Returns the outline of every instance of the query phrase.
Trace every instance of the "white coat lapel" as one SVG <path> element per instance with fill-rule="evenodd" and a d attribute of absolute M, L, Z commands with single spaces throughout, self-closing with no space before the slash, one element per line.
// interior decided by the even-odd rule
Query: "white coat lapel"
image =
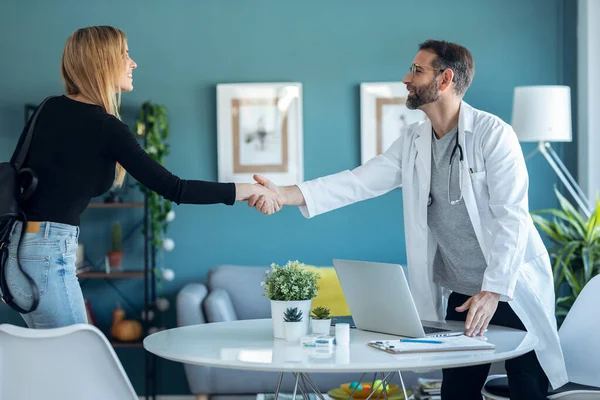
<path fill-rule="evenodd" d="M 417 131 L 417 137 L 415 140 L 415 144 L 417 151 L 417 160 L 419 160 L 416 167 L 419 179 L 419 187 L 420 191 L 425 189 L 429 193 L 431 178 L 431 150 L 432 130 L 431 123 L 428 119 Z"/>
<path fill-rule="evenodd" d="M 470 165 L 469 155 L 473 153 L 474 140 L 473 133 L 473 109 L 466 103 L 462 101 L 459 118 L 459 143 L 463 150 L 464 159 L 463 168 L 463 183 L 461 188 L 464 202 L 479 244 L 487 261 L 488 255 L 488 251 L 482 228 L 477 202 L 472 184 L 472 179 Z"/>
<path fill-rule="evenodd" d="M 415 178 L 416 188 L 418 192 L 418 220 L 421 227 L 426 229 L 427 223 L 427 204 L 430 191 L 431 175 L 431 150 L 432 130 L 430 121 L 428 119 L 417 131 L 417 136 L 414 141 L 417 154 L 415 162 Z"/>

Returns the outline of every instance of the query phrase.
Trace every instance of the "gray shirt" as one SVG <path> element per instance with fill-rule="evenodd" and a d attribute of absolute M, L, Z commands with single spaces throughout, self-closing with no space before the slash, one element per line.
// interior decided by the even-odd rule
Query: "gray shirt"
<path fill-rule="evenodd" d="M 480 292 L 486 266 L 486 262 L 478 242 L 463 199 L 455 205 L 450 204 L 448 197 L 448 189 L 450 161 L 450 156 L 455 145 L 459 127 L 456 127 L 438 140 L 432 130 L 431 189 L 431 203 L 428 209 L 428 225 L 437 241 L 438 245 L 433 265 L 434 282 L 452 291 L 471 296 Z M 452 161 L 452 167 L 450 179 L 450 200 L 454 201 L 460 198 L 459 178 L 460 154 L 457 148 Z M 470 178 L 463 175 L 463 181 Z"/>

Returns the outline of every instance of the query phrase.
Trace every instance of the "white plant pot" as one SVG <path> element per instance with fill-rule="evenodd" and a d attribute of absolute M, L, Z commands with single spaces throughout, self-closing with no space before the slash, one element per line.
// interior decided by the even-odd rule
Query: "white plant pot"
<path fill-rule="evenodd" d="M 275 338 L 285 339 L 284 326 L 284 320 L 283 318 L 285 310 L 290 307 L 292 308 L 297 307 L 302 313 L 302 320 L 300 323 L 302 326 L 302 335 L 308 334 L 309 317 L 313 300 L 291 301 L 281 301 L 271 300 L 271 314 Z"/>
<path fill-rule="evenodd" d="M 320 334 L 329 335 L 330 333 L 331 323 L 331 319 L 315 319 L 311 318 L 312 332 L 314 334 Z"/>
<path fill-rule="evenodd" d="M 292 342 L 299 341 L 301 337 L 305 335 L 306 333 L 305 329 L 302 323 L 303 320 L 299 322 L 284 322 L 284 332 L 285 340 Z"/>

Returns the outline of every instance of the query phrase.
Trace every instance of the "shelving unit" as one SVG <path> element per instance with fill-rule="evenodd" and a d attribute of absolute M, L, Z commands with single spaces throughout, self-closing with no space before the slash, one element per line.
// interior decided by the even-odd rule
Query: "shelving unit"
<path fill-rule="evenodd" d="M 140 278 L 143 278 L 145 273 L 144 271 L 122 271 L 118 272 L 113 272 L 109 273 L 103 272 L 84 272 L 77 274 L 78 278 L 85 279 L 95 278 L 112 279 Z"/>
<path fill-rule="evenodd" d="M 156 313 L 155 307 L 156 299 L 156 283 L 153 272 L 155 265 L 155 250 L 151 244 L 151 239 L 147 235 L 148 230 L 149 212 L 147 204 L 147 195 L 144 195 L 144 202 L 116 203 L 90 203 L 88 208 L 95 209 L 140 208 L 144 209 L 143 223 L 144 231 L 146 235 L 144 242 L 144 270 L 129 270 L 109 272 L 101 271 L 89 271 L 78 273 L 77 275 L 79 279 L 103 279 L 114 288 L 117 289 L 111 281 L 119 279 L 144 279 L 144 313 L 148 316 L 148 311 L 152 311 Z M 145 364 L 145 398 L 155 400 L 156 398 L 156 380 L 157 364 L 156 356 L 144 350 Z M 143 341 L 129 342 L 123 342 L 112 340 L 110 342 L 113 348 L 143 348 Z M 143 337 L 148 336 L 149 322 L 147 318 L 142 321 L 143 332 Z M 122 294 L 117 290 L 120 296 Z"/>

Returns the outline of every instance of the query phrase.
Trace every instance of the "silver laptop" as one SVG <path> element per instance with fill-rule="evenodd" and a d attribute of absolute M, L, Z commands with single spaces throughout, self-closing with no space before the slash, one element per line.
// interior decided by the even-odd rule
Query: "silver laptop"
<path fill-rule="evenodd" d="M 402 267 L 397 264 L 392 264 L 334 259 L 333 263 L 352 316 L 353 323 L 358 329 L 402 336 L 418 338 L 436 336 L 450 336 L 459 335 L 465 333 L 433 326 L 424 326 L 420 319 L 415 305 Z M 349 322 L 340 319 L 336 322 Z"/>

